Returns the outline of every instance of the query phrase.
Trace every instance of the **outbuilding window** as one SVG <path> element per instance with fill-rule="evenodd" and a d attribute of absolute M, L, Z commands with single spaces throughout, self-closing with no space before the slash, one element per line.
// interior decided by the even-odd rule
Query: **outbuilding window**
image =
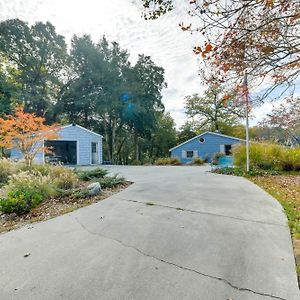
<path fill-rule="evenodd" d="M 198 157 L 198 151 L 196 150 L 183 150 L 182 153 L 182 158 L 187 159 L 193 159 Z"/>
<path fill-rule="evenodd" d="M 232 145 L 225 145 L 225 155 L 231 155 L 232 153 Z"/>
<path fill-rule="evenodd" d="M 200 143 L 204 143 L 205 141 L 206 140 L 202 137 L 199 139 Z"/>
<path fill-rule="evenodd" d="M 189 158 L 193 158 L 194 156 L 194 151 L 186 151 L 186 157 Z"/>

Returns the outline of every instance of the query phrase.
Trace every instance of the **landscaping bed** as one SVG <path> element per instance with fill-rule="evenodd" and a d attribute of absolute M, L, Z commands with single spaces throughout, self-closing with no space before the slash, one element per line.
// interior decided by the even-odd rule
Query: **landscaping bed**
<path fill-rule="evenodd" d="M 2 160 L 0 164 L 0 233 L 21 227 L 27 224 L 39 221 L 43 221 L 72 211 L 79 208 L 102 200 L 122 190 L 132 183 L 117 175 L 107 176 L 107 170 L 101 168 L 97 168 L 86 171 L 80 171 L 67 168 L 62 166 L 40 165 L 36 165 L 29 169 L 22 164 L 17 164 Z"/>
<path fill-rule="evenodd" d="M 123 183 L 111 188 L 107 188 L 103 189 L 101 194 L 94 196 L 87 197 L 81 198 L 74 197 L 52 198 L 45 201 L 39 206 L 33 209 L 27 214 L 19 216 L 15 214 L 5 214 L 0 212 L 0 233 L 12 230 L 34 222 L 43 221 L 50 219 L 54 217 L 68 213 L 77 209 L 91 204 L 96 203 L 109 197 L 116 193 L 121 191 L 131 185 L 131 182 L 127 181 Z"/>

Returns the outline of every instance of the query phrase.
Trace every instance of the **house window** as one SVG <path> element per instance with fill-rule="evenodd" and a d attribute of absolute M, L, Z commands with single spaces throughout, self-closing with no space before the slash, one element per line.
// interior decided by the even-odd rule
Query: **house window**
<path fill-rule="evenodd" d="M 199 139 L 200 143 L 204 143 L 205 141 L 205 139 L 203 138 L 201 138 Z"/>
<path fill-rule="evenodd" d="M 225 150 L 224 148 L 225 152 L 225 155 L 231 155 L 232 153 L 232 145 L 225 145 Z"/>
<path fill-rule="evenodd" d="M 189 158 L 193 158 L 194 156 L 194 151 L 186 151 L 186 157 Z"/>

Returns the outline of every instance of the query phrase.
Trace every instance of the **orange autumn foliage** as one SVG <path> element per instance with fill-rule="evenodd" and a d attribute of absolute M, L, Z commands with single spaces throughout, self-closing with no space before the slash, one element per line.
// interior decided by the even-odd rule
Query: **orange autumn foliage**
<path fill-rule="evenodd" d="M 25 113 L 22 106 L 18 106 L 15 110 L 14 115 L 7 115 L 0 119 L 0 147 L 5 148 L 11 148 L 13 147 L 20 151 L 23 155 L 26 163 L 28 167 L 31 167 L 34 158 L 39 152 L 48 150 L 44 145 L 43 141 L 49 139 L 57 139 L 57 133 L 60 128 L 58 124 L 48 125 L 44 124 L 45 120 L 43 117 L 39 117 L 32 113 Z"/>
<path fill-rule="evenodd" d="M 256 86 L 270 82 L 274 83 L 257 97 L 256 101 L 262 101 L 268 98 L 276 98 L 278 93 L 272 93 L 278 87 L 285 90 L 293 94 L 300 76 L 299 34 L 300 26 L 300 0 L 232 0 L 228 1 L 220 0 L 190 0 L 187 9 L 188 18 L 184 21 L 191 25 L 185 26 L 181 23 L 182 30 L 199 36 L 199 40 L 192 51 L 199 56 L 200 66 L 200 73 L 204 83 L 209 85 L 212 83 L 206 79 L 213 68 L 216 79 L 221 83 L 226 82 L 226 86 L 234 89 L 236 85 L 242 83 L 245 72 L 249 77 L 249 85 Z M 176 0 L 142 0 L 147 19 L 156 19 L 176 7 Z"/>

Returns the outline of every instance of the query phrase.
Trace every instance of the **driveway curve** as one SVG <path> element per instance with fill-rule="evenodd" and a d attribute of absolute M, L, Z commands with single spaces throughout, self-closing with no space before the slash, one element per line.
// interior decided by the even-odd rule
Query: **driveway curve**
<path fill-rule="evenodd" d="M 113 173 L 119 173 L 135 183 L 125 190 L 101 202 L 44 222 L 34 224 L 33 228 L 24 227 L 18 230 L 0 235 L 0 299 L 20 299 L 24 300 L 57 299 L 193 299 L 223 300 L 300 299 L 291 240 L 286 218 L 279 203 L 260 188 L 243 178 L 213 174 L 208 172 L 208 167 L 140 167 L 112 166 L 108 169 Z M 28 251 L 30 256 L 23 258 Z"/>

